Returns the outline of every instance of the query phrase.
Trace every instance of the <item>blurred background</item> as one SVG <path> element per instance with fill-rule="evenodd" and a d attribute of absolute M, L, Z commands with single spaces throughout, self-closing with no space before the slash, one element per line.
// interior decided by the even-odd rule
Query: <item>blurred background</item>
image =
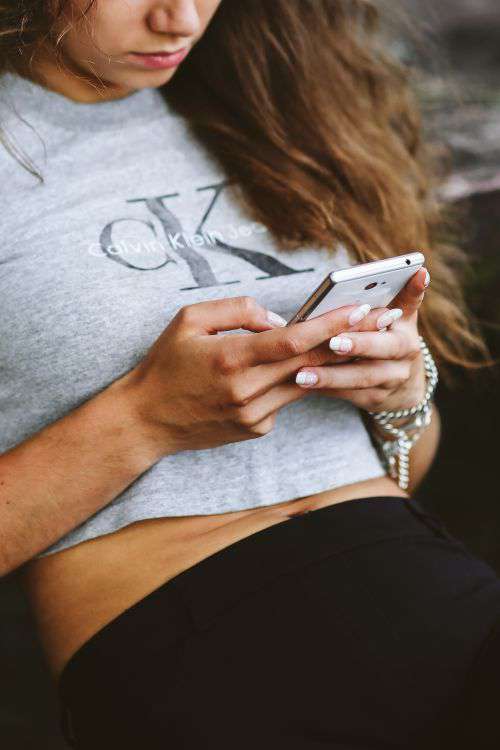
<path fill-rule="evenodd" d="M 494 0 L 404 0 L 405 7 L 417 17 L 425 36 L 423 43 L 411 37 L 401 39 L 399 52 L 417 67 L 420 93 L 429 138 L 449 146 L 451 173 L 444 187 L 444 196 L 462 212 L 464 229 L 462 241 L 470 256 L 470 272 L 467 287 L 469 305 L 480 322 L 495 358 L 500 358 L 500 86 L 500 3 Z M 496 467 L 498 441 L 495 429 L 500 423 L 500 371 L 498 367 L 462 378 L 455 389 L 439 388 L 437 398 L 443 418 L 443 440 L 435 463 L 418 492 L 418 499 L 445 520 L 451 531 L 500 572 L 500 497 Z"/>
<path fill-rule="evenodd" d="M 462 209 L 466 217 L 463 241 L 470 253 L 471 265 L 467 291 L 470 305 L 481 324 L 495 357 L 500 357 L 500 89 L 500 3 L 495 0 L 399 0 L 416 17 L 424 33 L 424 39 L 416 39 L 413 34 L 399 35 L 396 44 L 398 54 L 418 69 L 418 80 L 429 137 L 450 146 L 452 171 L 444 187 L 446 198 Z M 443 418 L 443 439 L 434 465 L 416 497 L 427 507 L 441 516 L 451 531 L 500 572 L 500 511 L 496 459 L 500 418 L 500 375 L 497 369 L 462 378 L 453 390 L 439 385 L 437 399 Z M 14 578 L 0 579 L 0 746 L 8 750 L 63 750 L 66 746 L 59 734 L 54 691 L 38 647 L 24 598 Z"/>

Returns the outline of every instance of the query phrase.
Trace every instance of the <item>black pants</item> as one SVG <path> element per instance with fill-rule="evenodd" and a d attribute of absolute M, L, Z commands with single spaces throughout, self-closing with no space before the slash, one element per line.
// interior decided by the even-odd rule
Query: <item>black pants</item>
<path fill-rule="evenodd" d="M 464 691 L 481 649 L 500 617 L 500 581 L 491 568 L 473 556 L 412 499 L 371 497 L 326 507 L 281 522 L 236 542 L 187 569 L 131 607 L 96 634 L 70 660 L 60 679 L 64 731 L 69 742 L 80 750 L 110 750 L 126 748 L 174 750 L 286 748 L 290 750 L 411 748 L 456 747 L 464 731 Z"/>

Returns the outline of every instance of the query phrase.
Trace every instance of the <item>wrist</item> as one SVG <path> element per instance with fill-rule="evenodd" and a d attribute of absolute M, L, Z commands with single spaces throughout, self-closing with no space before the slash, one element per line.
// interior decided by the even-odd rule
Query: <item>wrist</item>
<path fill-rule="evenodd" d="M 419 427 L 415 427 L 407 429 L 407 426 L 413 423 L 414 417 L 404 417 L 406 418 L 392 419 L 391 420 L 390 424 L 397 428 L 405 429 L 410 435 L 414 432 L 418 431 Z M 397 438 L 389 433 L 373 417 L 369 417 L 372 430 L 379 436 L 388 440 L 396 440 Z M 434 402 L 432 399 L 429 403 L 429 409 L 431 417 L 432 418 L 434 411 Z"/>
<path fill-rule="evenodd" d="M 419 439 L 421 435 L 432 422 L 432 401 L 439 378 L 437 366 L 424 340 L 420 335 L 420 345 L 423 355 L 426 388 L 424 399 L 411 406 L 393 410 L 388 409 L 377 412 L 368 412 L 373 421 L 374 438 L 380 451 L 380 455 L 391 477 L 396 478 L 401 489 L 408 489 L 410 477 L 410 460 L 409 455 L 412 447 Z"/>
<path fill-rule="evenodd" d="M 148 419 L 144 406 L 145 400 L 136 371 L 133 369 L 112 383 L 105 391 L 105 397 L 109 399 L 110 407 L 115 414 L 119 414 L 120 432 L 134 454 L 139 465 L 145 471 L 162 458 L 176 452 L 172 442 L 168 437 L 166 429 Z"/>

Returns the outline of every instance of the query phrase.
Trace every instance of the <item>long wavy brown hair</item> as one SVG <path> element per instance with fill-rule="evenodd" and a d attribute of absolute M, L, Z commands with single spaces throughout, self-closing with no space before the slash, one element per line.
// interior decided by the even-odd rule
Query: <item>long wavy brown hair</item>
<path fill-rule="evenodd" d="M 327 248 L 335 252 L 340 241 L 361 263 L 418 249 L 425 253 L 432 281 L 421 309 L 419 327 L 449 382 L 453 381 L 450 364 L 471 370 L 494 363 L 477 322 L 469 310 L 463 292 L 470 258 L 456 240 L 456 226 L 438 197 L 440 166 L 422 137 L 421 120 L 408 69 L 382 49 L 380 42 L 380 12 L 370 0 L 223 0 L 206 31 L 171 80 L 161 90 L 169 104 L 189 120 L 195 134 L 201 138 L 232 179 L 241 185 L 245 206 L 255 219 L 266 225 L 284 251 L 306 246 Z M 18 70 L 47 39 L 58 56 L 60 38 L 52 39 L 52 29 L 70 0 L 0 0 L 0 70 Z M 97 0 L 89 0 L 84 16 Z"/>

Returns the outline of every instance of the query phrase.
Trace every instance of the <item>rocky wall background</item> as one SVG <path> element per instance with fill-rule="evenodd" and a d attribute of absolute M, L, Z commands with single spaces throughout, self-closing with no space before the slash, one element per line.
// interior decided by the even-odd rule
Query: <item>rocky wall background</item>
<path fill-rule="evenodd" d="M 428 39 L 423 45 L 411 38 L 402 42 L 402 53 L 415 62 L 421 72 L 419 82 L 427 127 L 431 138 L 447 144 L 451 153 L 451 172 L 443 191 L 446 198 L 460 209 L 465 217 L 463 243 L 469 252 L 471 269 L 467 292 L 470 306 L 480 321 L 495 358 L 500 356 L 500 4 L 494 0 L 404 0 L 404 4 L 414 14 L 427 32 Z M 443 441 L 435 464 L 418 494 L 421 502 L 438 511 L 446 520 L 451 530 L 463 539 L 473 551 L 488 559 L 500 572 L 500 516 L 497 469 L 498 426 L 500 422 L 499 367 L 467 379 L 455 390 L 439 389 L 438 398 L 443 417 Z"/>

